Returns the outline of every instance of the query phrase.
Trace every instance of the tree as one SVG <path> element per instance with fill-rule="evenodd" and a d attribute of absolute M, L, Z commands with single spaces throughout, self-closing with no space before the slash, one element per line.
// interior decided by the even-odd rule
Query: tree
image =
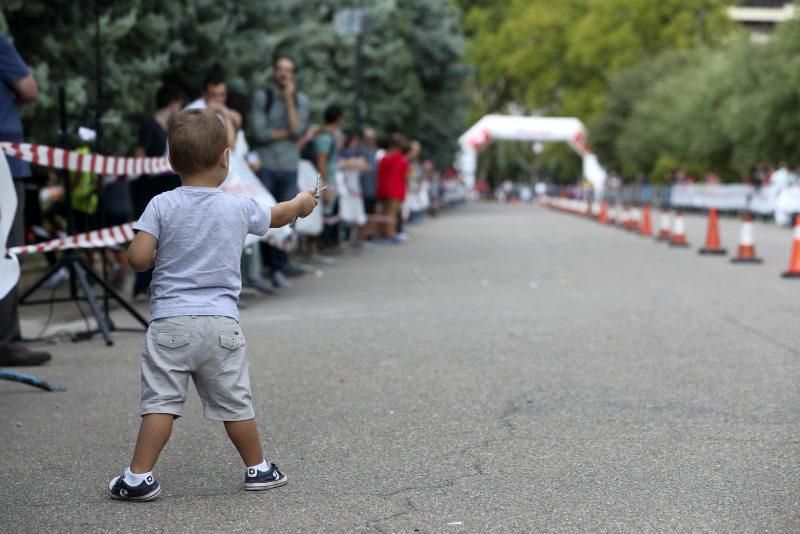
<path fill-rule="evenodd" d="M 647 94 L 663 83 L 664 79 L 685 68 L 690 63 L 698 63 L 697 55 L 684 51 L 670 50 L 654 58 L 645 60 L 633 67 L 617 73 L 610 79 L 603 110 L 597 117 L 588 124 L 589 132 L 589 142 L 596 152 L 602 163 L 609 169 L 623 171 L 628 177 L 638 170 L 640 162 L 628 160 L 623 165 L 617 143 L 637 103 L 644 99 Z M 649 164 L 650 160 L 642 154 Z"/>
<path fill-rule="evenodd" d="M 310 97 L 314 120 L 320 121 L 323 108 L 334 102 L 348 110 L 353 99 L 354 38 L 337 36 L 333 22 L 337 10 L 353 6 L 354 0 L 268 0 L 241 3 L 234 0 L 124 0 L 100 3 L 104 116 L 117 122 L 104 125 L 104 147 L 108 153 L 123 153 L 132 145 L 136 122 L 152 111 L 152 96 L 164 78 L 180 84 L 192 98 L 198 94 L 203 77 L 217 64 L 222 66 L 232 89 L 247 93 L 270 82 L 272 56 L 278 51 L 292 55 L 299 65 L 298 84 Z M 420 0 L 376 0 L 367 4 L 372 24 L 364 40 L 365 121 L 386 133 L 395 128 L 424 142 L 426 153 L 443 166 L 453 162 L 455 140 L 463 125 L 462 113 L 466 105 L 464 53 L 464 39 L 460 26 L 460 11 L 449 1 L 431 3 Z M 28 137 L 42 143 L 56 142 L 56 87 L 63 83 L 67 87 L 69 119 L 91 125 L 94 110 L 94 0 L 10 0 L 0 9 L 20 51 L 31 66 L 43 92 L 41 102 L 25 111 Z"/>
<path fill-rule="evenodd" d="M 468 56 L 476 66 L 473 117 L 489 112 L 503 112 L 511 108 L 534 114 L 576 116 L 589 124 L 603 112 L 610 82 L 614 75 L 666 50 L 689 50 L 702 43 L 715 43 L 725 39 L 732 27 L 723 9 L 728 2 L 722 0 L 575 0 L 568 2 L 550 2 L 543 0 L 460 0 L 465 12 L 465 31 L 469 37 Z M 546 159 L 561 158 L 567 151 L 553 147 L 544 154 Z"/>
<path fill-rule="evenodd" d="M 604 163 L 618 165 L 627 175 L 642 169 L 658 180 L 665 171 L 681 168 L 699 175 L 712 170 L 728 180 L 738 180 L 758 162 L 800 162 L 800 125 L 796 119 L 800 109 L 800 20 L 782 24 L 768 43 L 757 43 L 743 37 L 712 49 L 697 50 L 687 55 L 670 55 L 645 60 L 636 67 L 617 75 L 611 83 L 604 113 L 592 124 L 592 138 Z"/>
<path fill-rule="evenodd" d="M 528 109 L 554 114 L 574 115 L 586 120 L 593 118 L 602 108 L 604 96 L 610 76 L 635 64 L 642 59 L 668 49 L 690 49 L 699 42 L 717 42 L 729 32 L 730 24 L 723 9 L 727 3 L 723 0 L 577 0 L 569 2 L 548 2 L 544 0 L 512 0 L 508 2 L 479 3 L 463 1 L 467 8 L 466 25 L 471 37 L 468 51 L 478 70 L 477 78 L 483 93 L 490 96 L 482 100 L 494 110 L 510 102 L 523 105 Z"/>

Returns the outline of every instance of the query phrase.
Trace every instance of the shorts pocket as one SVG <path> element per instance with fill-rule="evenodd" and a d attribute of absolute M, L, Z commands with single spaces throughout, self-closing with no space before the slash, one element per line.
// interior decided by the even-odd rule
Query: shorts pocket
<path fill-rule="evenodd" d="M 226 333 L 222 333 L 220 336 L 220 345 L 225 348 L 231 350 L 235 350 L 243 346 L 245 342 L 243 335 L 239 334 Z"/>
<path fill-rule="evenodd" d="M 187 333 L 179 333 L 158 333 L 156 339 L 156 344 L 173 349 L 178 348 L 189 344 L 190 340 L 190 335 Z"/>

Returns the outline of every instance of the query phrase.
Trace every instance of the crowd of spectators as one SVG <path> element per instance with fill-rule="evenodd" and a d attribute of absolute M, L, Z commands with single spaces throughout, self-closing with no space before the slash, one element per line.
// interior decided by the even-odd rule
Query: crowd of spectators
<path fill-rule="evenodd" d="M 370 126 L 343 132 L 346 117 L 342 107 L 330 102 L 319 117 L 312 114 L 312 103 L 295 81 L 296 62 L 283 54 L 273 60 L 271 85 L 243 94 L 230 91 L 223 72 L 217 68 L 205 78 L 198 97 L 190 102 L 178 87 L 165 82 L 154 96 L 153 110 L 138 127 L 137 143 L 131 150 L 119 149 L 116 153 L 131 153 L 136 157 L 160 157 L 168 155 L 167 129 L 170 118 L 183 108 L 206 108 L 215 112 L 226 126 L 231 153 L 231 172 L 253 173 L 275 203 L 292 199 L 300 189 L 313 188 L 318 177 L 322 189 L 321 202 L 311 217 L 295 221 L 292 246 L 270 242 L 255 243 L 244 250 L 242 262 L 244 290 L 254 294 L 289 290 L 292 277 L 318 271 L 314 264 L 335 265 L 337 256 L 347 251 L 401 245 L 409 239 L 407 225 L 419 223 L 426 215 L 435 216 L 455 186 L 455 173 L 451 171 L 442 176 L 418 140 L 410 140 L 400 131 L 379 132 Z M 112 182 L 90 173 L 71 173 L 73 190 L 72 201 L 77 231 L 86 231 L 136 220 L 154 196 L 181 186 L 176 174 L 142 175 Z M 30 168 L 9 157 L 21 204 L 30 208 L 25 219 L 19 209 L 20 226 L 8 245 L 24 244 L 21 227 L 28 227 L 27 243 L 47 239 L 66 232 L 60 208 L 64 193 L 56 173 L 39 180 L 40 190 L 26 199 L 21 184 L 32 184 Z M 8 49 L 0 52 L 14 58 L 13 63 L 2 57 L 0 77 L 0 120 L 9 121 L 9 110 L 35 98 L 25 98 L 20 80 L 33 80 L 23 61 L 7 37 L 0 35 L 0 43 Z M 32 353 L 21 346 L 15 293 L 1 303 L 14 313 L 5 314 L 9 324 L 0 325 L 0 365 L 32 365 L 50 358 Z M 122 248 L 103 252 L 109 280 L 136 301 L 147 300 L 152 272 L 130 273 Z M 17 115 L 12 135 L 3 135 L 0 140 L 22 141 L 21 124 Z M 65 270 L 49 281 L 54 286 L 69 275 Z M 102 254 L 90 253 L 87 260 L 96 266 Z M 89 146 L 69 147 L 89 152 Z"/>

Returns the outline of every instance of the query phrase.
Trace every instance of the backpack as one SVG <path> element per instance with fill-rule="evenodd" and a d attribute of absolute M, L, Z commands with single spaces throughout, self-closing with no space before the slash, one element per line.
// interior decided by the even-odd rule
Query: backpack
<path fill-rule="evenodd" d="M 309 161 L 316 167 L 317 161 L 316 137 L 305 144 L 301 150 L 300 155 L 301 159 Z M 331 145 L 331 148 L 328 154 L 329 158 L 335 154 L 336 148 L 335 140 Z M 331 133 L 324 132 L 317 135 L 332 135 Z"/>

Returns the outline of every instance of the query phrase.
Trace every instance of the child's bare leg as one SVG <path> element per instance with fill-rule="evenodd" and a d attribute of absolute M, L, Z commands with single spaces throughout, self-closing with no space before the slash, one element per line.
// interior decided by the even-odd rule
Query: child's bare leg
<path fill-rule="evenodd" d="M 148 473 L 152 470 L 164 446 L 167 442 L 171 434 L 174 418 L 172 414 L 155 413 L 143 415 L 130 469 L 132 473 Z"/>
<path fill-rule="evenodd" d="M 235 446 L 241 457 L 246 467 L 256 466 L 264 461 L 264 453 L 261 444 L 256 424 L 254 419 L 239 421 L 225 421 L 224 423 L 227 434 Z"/>

